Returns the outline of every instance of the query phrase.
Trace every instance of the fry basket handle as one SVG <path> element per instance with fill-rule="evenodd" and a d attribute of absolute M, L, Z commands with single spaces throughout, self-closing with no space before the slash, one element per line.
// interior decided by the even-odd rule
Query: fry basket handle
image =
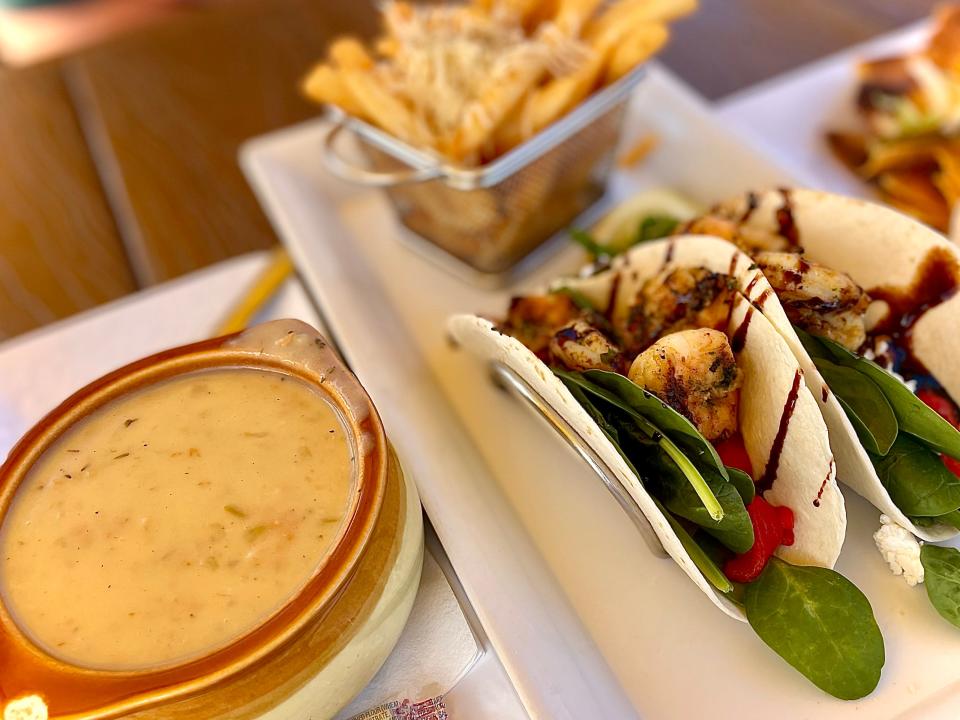
<path fill-rule="evenodd" d="M 323 156 L 327 169 L 341 179 L 370 187 L 388 187 L 404 184 L 417 183 L 438 178 L 443 174 L 440 166 L 407 169 L 387 172 L 376 171 L 356 166 L 342 156 L 338 151 L 336 143 L 341 132 L 346 129 L 344 124 L 338 122 L 333 125 L 323 140 Z"/>

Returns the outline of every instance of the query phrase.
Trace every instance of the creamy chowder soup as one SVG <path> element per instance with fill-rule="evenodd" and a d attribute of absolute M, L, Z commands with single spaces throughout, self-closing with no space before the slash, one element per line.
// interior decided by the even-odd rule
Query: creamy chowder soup
<path fill-rule="evenodd" d="M 184 374 L 115 400 L 68 430 L 33 466 L 18 489 L 0 532 L 0 593 L 15 622 L 47 653 L 78 666 L 118 670 L 143 669 L 195 658 L 227 644 L 259 626 L 304 587 L 338 535 L 349 505 L 354 481 L 353 448 L 339 413 L 321 393 L 296 378 L 273 372 L 249 369 L 216 369 Z"/>

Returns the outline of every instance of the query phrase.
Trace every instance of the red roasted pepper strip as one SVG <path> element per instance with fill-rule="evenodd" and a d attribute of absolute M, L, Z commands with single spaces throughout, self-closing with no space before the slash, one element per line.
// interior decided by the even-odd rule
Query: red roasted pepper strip
<path fill-rule="evenodd" d="M 917 391 L 917 397 L 952 425 L 957 428 L 960 424 L 957 409 L 953 402 L 948 398 L 934 390 L 926 388 L 922 388 Z"/>
<path fill-rule="evenodd" d="M 960 415 L 955 404 L 950 399 L 934 390 L 922 388 L 915 393 L 925 404 L 936 412 L 954 427 L 960 429 Z M 944 454 L 940 456 L 946 466 L 953 474 L 960 476 L 960 461 Z"/>
<path fill-rule="evenodd" d="M 722 462 L 727 466 L 739 469 L 745 472 L 749 475 L 753 476 L 753 471 L 750 459 L 747 453 L 742 436 L 738 433 L 721 442 L 715 443 L 714 446 Z"/>
<path fill-rule="evenodd" d="M 773 554 L 780 545 L 792 545 L 794 541 L 794 516 L 791 508 L 771 505 L 758 495 L 746 506 L 754 529 L 754 543 L 750 550 L 727 561 L 724 566 L 724 573 L 732 582 L 749 583 L 758 577 Z"/>

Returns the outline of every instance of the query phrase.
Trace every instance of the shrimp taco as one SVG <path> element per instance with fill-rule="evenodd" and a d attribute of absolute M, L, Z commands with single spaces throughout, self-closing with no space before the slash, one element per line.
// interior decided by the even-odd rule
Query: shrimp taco
<path fill-rule="evenodd" d="M 960 527 L 960 437 L 956 399 L 960 397 L 960 257 L 955 246 L 933 230 L 897 212 L 863 201 L 809 190 L 781 190 L 737 198 L 688 223 L 692 229 L 727 236 L 751 254 L 780 299 L 780 305 L 762 305 L 763 312 L 783 336 L 806 371 L 809 387 L 818 399 L 828 425 L 843 480 L 898 524 L 929 542 L 954 537 Z M 750 299 L 760 299 L 755 287 Z"/>
<path fill-rule="evenodd" d="M 765 642 L 824 691 L 845 699 L 861 698 L 876 687 L 883 662 L 883 641 L 867 600 L 855 586 L 833 570 L 844 540 L 846 517 L 826 428 L 798 361 L 771 321 L 748 300 L 747 292 L 763 279 L 751 258 L 720 238 L 688 236 L 644 243 L 614 259 L 606 269 L 587 276 L 560 280 L 543 294 L 514 298 L 502 323 L 466 315 L 452 317 L 448 327 L 457 342 L 485 359 L 505 364 L 532 386 L 603 458 L 652 525 L 665 550 L 717 607 L 736 619 L 747 620 Z"/>
<path fill-rule="evenodd" d="M 804 371 L 807 387 L 819 405 L 830 432 L 840 479 L 881 511 L 880 526 L 873 538 L 892 571 L 913 585 L 923 581 L 932 604 L 945 619 L 960 627 L 960 614 L 953 590 L 960 582 L 960 551 L 930 544 L 957 536 L 960 525 L 960 416 L 957 404 L 960 394 L 960 256 L 956 246 L 926 226 L 895 211 L 867 202 L 813 190 L 781 190 L 748 194 L 717 205 L 706 214 L 677 224 L 678 232 L 704 233 L 727 239 L 751 256 L 764 276 L 743 291 L 783 337 Z M 640 213 L 626 219 L 621 212 L 621 226 L 639 228 L 645 221 Z M 922 548 L 914 535 L 929 543 Z"/>

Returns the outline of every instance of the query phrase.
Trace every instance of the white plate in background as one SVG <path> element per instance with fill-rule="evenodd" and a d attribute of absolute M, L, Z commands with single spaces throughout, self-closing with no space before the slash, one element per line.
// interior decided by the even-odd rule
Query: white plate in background
<path fill-rule="evenodd" d="M 876 199 L 873 188 L 858 178 L 833 156 L 824 138 L 828 130 L 853 130 L 861 127 L 855 104 L 858 85 L 856 70 L 858 61 L 901 54 L 925 46 L 930 30 L 929 22 L 924 20 L 737 92 L 715 103 L 717 115 L 736 133 L 787 169 L 804 185 L 848 195 Z"/>

